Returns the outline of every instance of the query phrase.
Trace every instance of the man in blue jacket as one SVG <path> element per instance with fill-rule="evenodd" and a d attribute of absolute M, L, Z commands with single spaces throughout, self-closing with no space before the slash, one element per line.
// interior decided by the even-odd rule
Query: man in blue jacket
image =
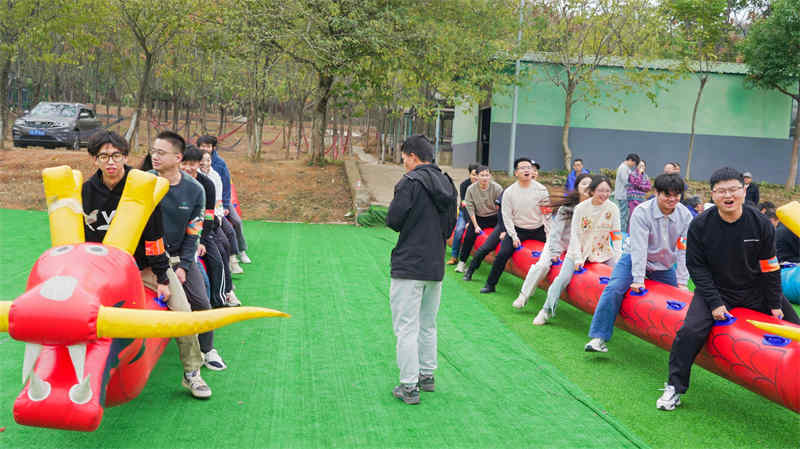
<path fill-rule="evenodd" d="M 589 174 L 588 170 L 584 168 L 583 164 L 583 160 L 580 158 L 575 158 L 572 164 L 573 168 L 570 172 L 567 178 L 565 188 L 566 186 L 566 192 L 570 192 L 575 190 L 575 183 L 576 177 L 580 174 Z"/>
<path fill-rule="evenodd" d="M 391 267 L 390 302 L 394 332 L 397 338 L 396 350 L 397 361 L 400 372 L 400 383 L 393 391 L 393 395 L 407 404 L 418 404 L 420 400 L 419 390 L 433 392 L 435 387 L 433 373 L 437 366 L 437 347 L 436 316 L 439 308 L 444 267 L 445 242 L 451 232 L 456 216 L 457 192 L 451 178 L 442 172 L 433 162 L 433 146 L 424 135 L 415 135 L 408 138 L 401 147 L 403 163 L 407 172 L 396 185 L 393 198 L 386 217 L 387 226 L 399 233 L 397 244 L 391 254 Z"/>

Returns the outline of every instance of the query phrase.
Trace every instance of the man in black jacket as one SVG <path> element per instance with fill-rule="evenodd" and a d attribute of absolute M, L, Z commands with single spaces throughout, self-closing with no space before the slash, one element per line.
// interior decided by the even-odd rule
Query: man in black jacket
<path fill-rule="evenodd" d="M 657 400 L 657 409 L 673 410 L 680 405 L 680 396 L 688 390 L 691 366 L 705 343 L 715 321 L 723 321 L 729 318 L 728 308 L 743 307 L 759 311 L 800 325 L 800 318 L 782 294 L 780 268 L 776 255 L 774 226 L 757 209 L 745 204 L 744 180 L 742 174 L 734 169 L 727 167 L 715 171 L 710 180 L 712 196 L 716 207 L 710 208 L 695 218 L 688 227 L 686 265 L 696 288 L 683 324 L 678 331 L 670 352 L 668 381 L 665 386 L 663 395 Z"/>
<path fill-rule="evenodd" d="M 88 143 L 88 151 L 98 171 L 82 185 L 82 202 L 85 218 L 85 236 L 87 242 L 102 242 L 117 209 L 131 167 L 126 165 L 129 148 L 128 143 L 115 132 L 101 130 L 91 136 Z M 177 277 L 169 265 L 168 256 L 165 251 L 164 234 L 161 209 L 159 204 L 149 218 L 135 251 L 134 257 L 141 272 L 143 283 L 164 298 L 170 310 L 183 311 L 191 311 L 189 303 Z M 198 341 L 197 334 L 176 338 L 180 358 L 184 371 L 184 385 L 189 384 L 193 396 L 199 398 L 209 398 L 212 392 L 200 375 L 203 358 Z"/>
<path fill-rule="evenodd" d="M 391 254 L 391 269 L 390 302 L 394 332 L 397 338 L 397 361 L 400 372 L 400 385 L 394 388 L 393 395 L 408 404 L 416 404 L 420 402 L 419 389 L 434 391 L 434 371 L 437 366 L 437 348 L 436 317 L 439 307 L 444 267 L 445 242 L 452 229 L 457 199 L 457 192 L 451 178 L 442 172 L 433 162 L 433 148 L 429 140 L 421 135 L 413 135 L 404 142 L 401 149 L 403 163 L 407 172 L 395 187 L 394 196 L 387 213 L 386 222 L 391 229 L 399 232 L 398 242 Z"/>
<path fill-rule="evenodd" d="M 745 172 L 743 176 L 745 187 L 746 194 L 745 195 L 745 203 L 757 208 L 759 204 L 760 198 L 760 194 L 758 185 L 752 182 L 752 174 L 749 172 Z"/>

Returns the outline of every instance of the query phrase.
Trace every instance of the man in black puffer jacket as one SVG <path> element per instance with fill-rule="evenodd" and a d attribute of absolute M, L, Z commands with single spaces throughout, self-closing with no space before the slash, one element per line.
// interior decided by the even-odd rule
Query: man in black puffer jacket
<path fill-rule="evenodd" d="M 451 178 L 433 163 L 433 148 L 429 140 L 420 134 L 408 138 L 403 144 L 401 150 L 404 166 L 407 172 L 395 187 L 394 195 L 387 214 L 386 223 L 392 229 L 399 232 L 399 238 L 391 256 L 391 272 L 390 301 L 394 331 L 397 338 L 397 360 L 400 373 L 400 384 L 393 391 L 393 395 L 408 404 L 419 404 L 419 389 L 434 391 L 434 371 L 437 366 L 437 348 L 436 317 L 439 307 L 444 269 L 445 242 L 452 230 L 455 223 L 457 206 L 457 192 Z"/>

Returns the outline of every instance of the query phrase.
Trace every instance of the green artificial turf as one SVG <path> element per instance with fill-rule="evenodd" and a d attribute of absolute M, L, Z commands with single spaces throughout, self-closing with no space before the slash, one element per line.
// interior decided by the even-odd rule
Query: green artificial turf
<path fill-rule="evenodd" d="M 640 428 L 637 435 L 628 430 L 636 420 L 624 424 L 607 413 L 609 397 L 590 397 L 574 384 L 584 378 L 556 370 L 551 364 L 560 360 L 536 349 L 541 343 L 508 319 L 524 317 L 508 315 L 493 304 L 503 296 L 479 297 L 475 283 L 469 285 L 447 275 L 439 318 L 439 364 L 436 393 L 423 393 L 421 406 L 407 406 L 390 395 L 397 378 L 388 296 L 389 254 L 397 235 L 386 228 L 362 229 L 349 226 L 254 223 L 244 223 L 253 262 L 237 280 L 237 294 L 244 304 L 277 308 L 293 315 L 290 319 L 268 319 L 235 324 L 216 332 L 215 345 L 230 366 L 226 372 L 202 372 L 215 393 L 209 401 L 193 400 L 180 385 L 181 369 L 174 344 L 170 343 L 141 395 L 127 404 L 107 409 L 100 429 L 91 434 L 24 427 L 13 423 L 12 405 L 21 387 L 19 377 L 24 345 L 0 333 L 0 443 L 0 447 L 93 447 L 198 448 L 202 447 L 395 448 L 646 447 L 641 438 L 652 443 L 667 441 L 658 428 Z M 23 292 L 30 266 L 49 243 L 46 213 L 0 210 L 0 299 L 10 300 Z"/>

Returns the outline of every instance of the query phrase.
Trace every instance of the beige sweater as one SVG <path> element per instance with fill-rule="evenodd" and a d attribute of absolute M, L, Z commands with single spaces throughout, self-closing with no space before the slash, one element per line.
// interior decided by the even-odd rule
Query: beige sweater
<path fill-rule="evenodd" d="M 599 206 L 593 205 L 591 197 L 576 206 L 572 218 L 570 243 L 567 253 L 567 257 L 571 257 L 576 265 L 583 264 L 587 261 L 594 262 L 605 262 L 611 259 L 618 260 L 621 255 L 621 231 L 619 208 L 609 199 Z"/>

